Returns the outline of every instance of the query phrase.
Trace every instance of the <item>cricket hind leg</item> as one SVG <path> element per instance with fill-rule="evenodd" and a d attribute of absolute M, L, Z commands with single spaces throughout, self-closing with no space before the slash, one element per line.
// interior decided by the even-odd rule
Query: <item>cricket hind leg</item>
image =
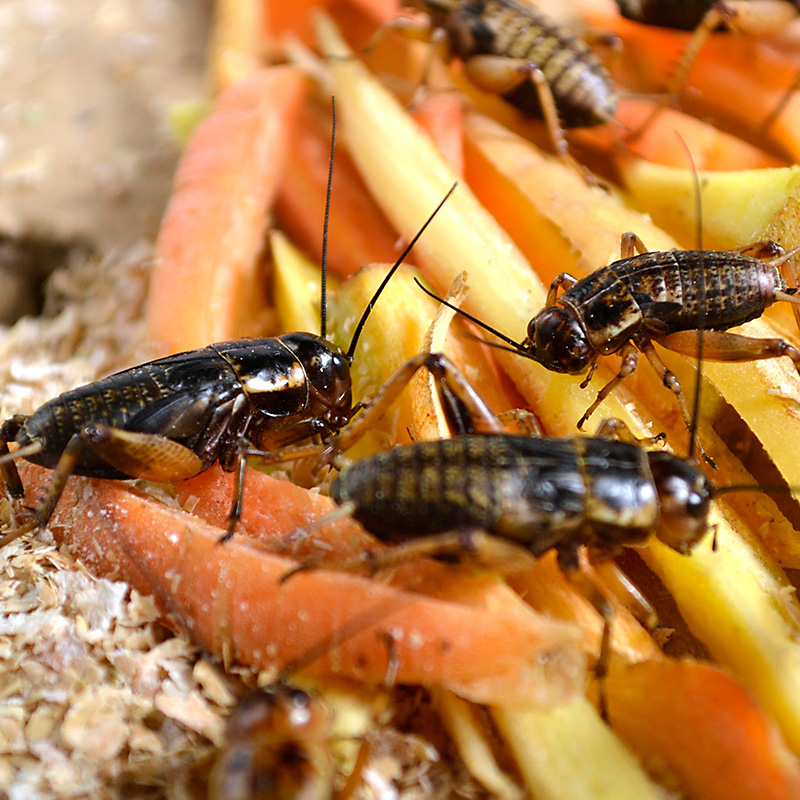
<path fill-rule="evenodd" d="M 640 344 L 640 348 L 663 383 L 676 397 L 685 424 L 690 433 L 695 430 L 693 414 L 679 381 L 673 372 L 668 369 L 656 351 L 652 343 L 649 340 Z M 695 443 L 701 456 L 715 470 L 717 465 L 706 452 L 698 437 L 694 437 L 696 441 L 690 444 L 690 453 Z M 712 358 L 708 344 L 708 337 L 717 332 L 703 330 L 703 357 Z M 675 334 L 657 339 L 659 343 L 670 349 L 669 345 L 664 344 L 665 339 L 669 339 Z M 692 333 L 695 343 L 699 337 L 699 331 L 694 331 Z M 698 355 L 697 350 L 690 355 Z"/>
<path fill-rule="evenodd" d="M 539 66 L 526 59 L 487 54 L 480 54 L 464 60 L 464 72 L 468 79 L 479 88 L 489 93 L 504 96 L 509 94 L 529 80 L 536 91 L 543 119 L 556 155 L 562 162 L 582 175 L 589 185 L 597 185 L 597 180 L 588 170 L 570 155 L 564 127 L 561 122 L 552 89 L 544 73 Z"/>
<path fill-rule="evenodd" d="M 428 92 L 432 73 L 437 57 L 446 62 L 450 56 L 449 38 L 446 29 L 432 25 L 429 21 L 397 16 L 381 24 L 358 54 L 361 58 L 373 54 L 386 40 L 391 33 L 398 33 L 411 40 L 421 42 L 428 46 L 409 108 L 414 109 L 422 102 Z"/>
<path fill-rule="evenodd" d="M 608 708 L 606 682 L 611 655 L 611 638 L 614 608 L 611 602 L 593 577 L 581 570 L 577 554 L 577 549 L 573 546 L 566 546 L 558 549 L 558 562 L 565 577 L 595 609 L 602 619 L 603 625 L 599 652 L 594 672 L 598 683 L 598 699 L 600 715 L 604 721 L 608 722 Z"/>
<path fill-rule="evenodd" d="M 777 4 L 757 0 L 717 0 L 705 14 L 693 32 L 681 57 L 679 64 L 667 85 L 667 91 L 674 96 L 680 95 L 688 84 L 689 74 L 699 54 L 714 31 L 721 26 L 731 32 L 756 36 L 761 36 L 780 32 L 787 23 L 797 16 L 797 8 L 792 8 L 790 3 Z"/>
<path fill-rule="evenodd" d="M 624 606 L 645 629 L 651 633 L 657 629 L 659 625 L 658 616 L 653 606 L 614 560 L 608 560 L 603 553 L 595 562 L 590 551 L 590 560 L 596 573 L 606 586 L 610 588 Z"/>
<path fill-rule="evenodd" d="M 529 551 L 517 544 L 492 535 L 482 530 L 471 528 L 420 537 L 379 550 L 368 550 L 351 559 L 335 564 L 329 562 L 307 561 L 287 572 L 280 580 L 284 582 L 298 573 L 322 568 L 373 576 L 383 571 L 397 567 L 417 558 L 439 558 L 460 563 L 464 561 L 505 574 L 530 568 L 537 560 Z"/>
<path fill-rule="evenodd" d="M 109 465 L 109 471 L 118 471 L 129 477 L 160 481 L 177 480 L 194 476 L 203 469 L 203 463 L 192 451 L 177 442 L 157 435 L 130 432 L 106 425 L 93 423 L 86 426 L 70 438 L 55 467 L 50 485 L 42 501 L 34 511 L 30 521 L 12 530 L 0 539 L 0 547 L 49 522 L 62 495 L 68 479 L 77 469 L 84 455 L 92 452 Z"/>
<path fill-rule="evenodd" d="M 800 349 L 781 338 L 759 338 L 749 337 L 724 331 L 703 331 L 703 354 L 705 358 L 716 361 L 733 362 L 750 361 L 788 356 L 792 361 L 799 375 L 800 373 Z M 696 357 L 698 350 L 698 336 L 696 331 L 684 331 L 668 335 L 658 340 L 661 345 L 670 350 L 686 355 Z"/>

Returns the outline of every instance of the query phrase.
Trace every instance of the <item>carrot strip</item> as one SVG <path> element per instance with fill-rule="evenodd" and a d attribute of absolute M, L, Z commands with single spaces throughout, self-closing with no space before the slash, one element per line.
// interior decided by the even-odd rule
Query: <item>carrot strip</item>
<path fill-rule="evenodd" d="M 494 597 L 493 582 L 483 581 L 484 591 L 475 586 L 466 606 L 460 580 L 452 587 L 440 586 L 440 599 L 429 598 L 348 574 L 314 571 L 282 585 L 278 580 L 295 562 L 271 553 L 256 543 L 236 540 L 221 548 L 216 544 L 223 530 L 112 481 L 71 480 L 53 519 L 53 532 L 95 573 L 129 580 L 138 590 L 154 594 L 198 645 L 228 660 L 237 660 L 259 669 L 281 669 L 316 644 L 363 622 L 365 628 L 309 667 L 309 673 L 347 675 L 372 684 L 383 682 L 390 664 L 385 631 L 391 631 L 398 667 L 397 680 L 405 683 L 443 686 L 479 702 L 512 703 L 521 695 L 555 703 L 577 688 L 582 678 L 583 660 L 573 646 L 575 634 L 565 626 L 534 613 L 522 603 L 512 604 Z M 31 500 L 49 484 L 51 472 L 31 466 L 24 469 L 24 480 Z M 283 504 L 290 503 L 288 494 L 280 496 Z"/>
<path fill-rule="evenodd" d="M 257 539 L 264 544 L 279 548 L 285 536 L 292 534 L 332 510 L 332 501 L 328 497 L 308 490 L 287 481 L 277 480 L 250 468 L 247 475 L 239 532 Z M 175 484 L 176 499 L 196 516 L 214 526 L 222 528 L 226 527 L 233 496 L 233 476 L 215 466 L 190 479 Z M 314 539 L 325 541 L 325 552 L 333 560 L 353 555 L 374 542 L 359 525 L 348 518 L 328 525 L 314 533 Z M 311 543 L 305 550 L 286 541 L 286 549 L 296 556 L 315 549 Z"/>
<path fill-rule="evenodd" d="M 377 18 L 387 20 L 392 18 L 397 15 L 400 4 L 395 0 L 350 0 L 353 4 L 360 7 Z"/>
<path fill-rule="evenodd" d="M 518 575 L 509 576 L 509 583 L 521 596 L 537 610 L 558 619 L 571 622 L 583 632 L 585 649 L 595 657 L 599 654 L 603 623 L 601 618 L 582 594 L 569 583 L 557 564 L 554 551 L 539 559 L 532 569 Z M 611 627 L 613 651 L 631 661 L 661 657 L 661 653 L 650 635 L 622 605 L 611 591 L 605 592 L 614 605 L 614 616 Z M 602 582 L 588 565 L 581 568 L 591 571 L 594 580 L 602 586 Z"/>
<path fill-rule="evenodd" d="M 397 15 L 399 3 L 395 0 L 293 0 L 289 2 L 282 0 L 261 0 L 264 20 L 264 30 L 267 37 L 277 41 L 287 34 L 293 36 L 308 45 L 314 44 L 313 21 L 314 13 L 322 9 L 335 15 L 351 36 L 358 30 L 368 29 L 367 37 L 381 23 L 391 19 Z"/>
<path fill-rule="evenodd" d="M 258 268 L 268 216 L 297 109 L 307 87 L 301 74 L 289 66 L 260 70 L 222 93 L 212 114 L 198 125 L 179 165 L 172 194 L 159 232 L 149 298 L 147 320 L 150 339 L 159 354 L 202 346 L 212 341 L 263 332 L 264 320 L 264 293 Z"/>
<path fill-rule="evenodd" d="M 332 565 L 339 561 L 354 557 L 366 550 L 384 547 L 350 518 L 335 521 L 304 535 L 309 524 L 331 512 L 334 506 L 330 498 L 249 469 L 242 518 L 238 531 L 267 546 L 271 552 L 295 558 L 322 557 Z M 440 599 L 473 606 L 485 610 L 496 608 L 499 602 L 510 602 L 506 589 L 491 576 L 471 574 L 463 570 L 453 570 L 430 560 L 422 560 L 398 567 L 393 570 L 390 582 L 393 586 Z M 193 514 L 219 529 L 225 529 L 233 495 L 233 476 L 215 467 L 190 480 L 176 484 L 176 496 L 190 506 Z M 578 644 L 578 633 L 572 630 L 573 640 Z M 593 639 L 588 645 L 595 647 Z"/>
<path fill-rule="evenodd" d="M 733 128 L 750 136 L 765 137 L 761 127 L 794 82 L 800 68 L 800 53 L 774 48 L 768 41 L 750 36 L 723 33 L 711 36 L 702 49 L 689 75 L 688 86 L 699 100 L 693 100 L 693 93 L 687 93 L 683 102 L 689 109 L 696 108 L 705 117 L 717 117 Z M 644 91 L 657 91 L 663 88 L 674 72 L 688 40 L 689 33 L 636 24 L 620 17 L 600 13 L 592 15 L 591 24 L 617 33 L 624 43 L 621 73 L 621 81 Z M 800 160 L 800 96 L 795 96 L 767 134 L 769 138 L 780 145 L 793 160 Z"/>
<path fill-rule="evenodd" d="M 613 727 L 653 769 L 677 776 L 686 795 L 707 800 L 786 800 L 800 796 L 800 765 L 787 749 L 776 729 L 751 696 L 733 679 L 715 667 L 684 661 L 663 660 L 644 662 L 613 669 L 607 681 L 609 715 Z"/>
<path fill-rule="evenodd" d="M 330 147 L 330 113 L 304 106 L 298 113 L 297 127 L 289 144 L 284 171 L 278 189 L 275 208 L 282 228 L 292 240 L 319 262 L 321 255 L 321 244 Z M 345 148 L 339 147 L 336 154 L 332 187 L 330 225 L 328 244 L 328 264 L 332 271 L 343 277 L 348 277 L 362 265 L 375 262 L 393 262 L 397 256 L 397 235 L 368 193 Z"/>
<path fill-rule="evenodd" d="M 657 116 L 650 118 L 656 105 L 646 102 L 623 102 L 614 117 L 632 133 L 620 136 L 620 131 L 613 126 L 575 131 L 571 139 L 579 145 L 601 152 L 612 152 L 622 145 L 623 151 L 655 163 L 683 168 L 687 165 L 686 147 L 691 153 L 698 170 L 722 171 L 787 166 L 788 161 L 769 154 L 733 135 L 719 130 L 711 125 L 674 109 L 662 105 Z"/>
<path fill-rule="evenodd" d="M 445 160 L 457 175 L 463 175 L 464 167 L 463 140 L 463 99 L 456 93 L 433 92 L 427 95 L 422 102 L 412 113 L 414 119 L 428 133 Z"/>

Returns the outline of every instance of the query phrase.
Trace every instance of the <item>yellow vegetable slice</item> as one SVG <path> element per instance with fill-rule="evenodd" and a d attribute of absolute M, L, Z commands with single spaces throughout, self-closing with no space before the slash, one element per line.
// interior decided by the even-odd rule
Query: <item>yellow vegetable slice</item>
<path fill-rule="evenodd" d="M 396 369 L 421 350 L 426 331 L 437 311 L 437 305 L 419 291 L 414 282 L 416 271 L 404 265 L 393 277 L 381 296 L 366 324 L 355 354 L 351 371 L 354 401 L 370 401 Z M 370 265 L 357 273 L 345 283 L 331 305 L 331 337 L 344 348 L 348 347 L 356 324 L 391 265 Z M 410 441 L 408 430 L 413 429 L 414 419 L 410 392 L 406 390 L 366 436 L 352 448 L 348 455 L 355 458 L 383 449 L 395 441 Z"/>
<path fill-rule="evenodd" d="M 750 170 L 734 172 L 699 172 L 698 177 L 701 191 L 703 247 L 716 249 L 730 249 L 759 240 L 773 217 L 800 187 L 800 165 L 785 168 Z M 625 159 L 620 166 L 621 175 L 636 204 L 651 215 L 655 223 L 672 232 L 686 249 L 696 248 L 695 181 L 691 170 L 664 166 L 637 159 Z"/>
<path fill-rule="evenodd" d="M 319 267 L 294 246 L 284 234 L 276 230 L 270 233 L 270 246 L 273 260 L 275 304 L 279 311 L 279 319 L 283 331 L 303 331 L 320 333 L 320 290 L 321 272 Z M 338 283 L 335 277 L 328 275 L 328 292 L 332 293 Z"/>
<path fill-rule="evenodd" d="M 529 707 L 524 709 L 494 708 L 492 714 L 496 724 L 509 743 L 523 777 L 537 800 L 644 800 L 664 797 L 662 790 L 644 774 L 635 758 L 600 719 L 593 707 L 585 698 L 579 697 L 570 703 L 555 709 L 543 710 Z"/>
<path fill-rule="evenodd" d="M 434 704 L 448 732 L 456 745 L 466 766 L 479 783 L 500 800 L 522 800 L 522 791 L 499 767 L 493 754 L 484 730 L 476 718 L 475 707 L 448 691 L 434 688 L 431 693 Z"/>

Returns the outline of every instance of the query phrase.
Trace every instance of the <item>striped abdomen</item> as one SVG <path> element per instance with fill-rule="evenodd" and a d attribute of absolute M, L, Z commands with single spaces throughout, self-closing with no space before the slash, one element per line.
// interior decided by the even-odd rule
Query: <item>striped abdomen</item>
<path fill-rule="evenodd" d="M 644 450 L 619 442 L 585 438 L 562 440 L 486 434 L 408 445 L 361 460 L 344 470 L 332 486 L 332 495 L 338 504 L 351 500 L 357 505 L 353 516 L 384 541 L 397 542 L 420 536 L 462 529 L 478 528 L 517 541 L 537 556 L 552 547 L 573 548 L 575 543 L 637 541 L 651 531 L 658 522 L 658 503 Z"/>

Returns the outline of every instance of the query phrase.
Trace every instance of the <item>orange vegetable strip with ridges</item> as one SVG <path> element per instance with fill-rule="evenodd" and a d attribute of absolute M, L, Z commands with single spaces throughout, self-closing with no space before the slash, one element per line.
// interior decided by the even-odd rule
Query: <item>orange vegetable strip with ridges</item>
<path fill-rule="evenodd" d="M 720 33 L 711 36 L 700 52 L 688 76 L 687 92 L 682 102 L 687 109 L 701 108 L 704 117 L 716 117 L 724 124 L 753 134 L 755 138 L 764 135 L 762 126 L 793 84 L 800 69 L 800 52 L 793 53 L 770 46 L 768 40 L 751 36 Z M 621 80 L 631 80 L 639 91 L 661 91 L 674 73 L 688 40 L 688 33 L 634 23 L 617 16 L 597 14 L 590 19 L 591 25 L 617 33 L 624 43 L 621 65 Z M 800 160 L 800 94 L 796 93 L 768 132 L 768 138 L 774 140 L 795 160 Z"/>
<path fill-rule="evenodd" d="M 800 766 L 782 741 L 778 731 L 749 693 L 732 678 L 717 668 L 687 661 L 664 660 L 643 662 L 614 669 L 607 680 L 609 718 L 614 729 L 648 762 L 660 765 L 676 775 L 687 795 L 705 800 L 785 800 L 800 797 Z"/>
<path fill-rule="evenodd" d="M 788 160 L 778 158 L 731 134 L 721 131 L 709 124 L 667 106 L 661 106 L 658 115 L 649 120 L 656 104 L 639 102 L 622 102 L 614 118 L 631 132 L 621 133 L 617 126 L 610 125 L 577 131 L 572 136 L 572 140 L 579 145 L 603 151 L 619 151 L 618 158 L 631 154 L 655 163 L 682 168 L 687 168 L 687 147 L 698 170 L 726 171 L 787 166 Z"/>
<path fill-rule="evenodd" d="M 259 333 L 265 295 L 261 285 L 260 262 L 269 215 L 268 210 L 274 197 L 289 138 L 293 135 L 293 120 L 306 89 L 306 81 L 295 68 L 279 67 L 260 70 L 222 92 L 211 114 L 196 129 L 179 163 L 172 194 L 159 231 L 149 297 L 147 320 L 149 336 L 159 355 L 204 346 L 210 342 Z"/>
<path fill-rule="evenodd" d="M 280 669 L 330 635 L 363 620 L 366 630 L 346 639 L 338 649 L 315 662 L 309 673 L 346 675 L 377 684 L 385 679 L 390 655 L 383 632 L 392 630 L 400 683 L 444 686 L 478 702 L 511 703 L 521 696 L 540 697 L 549 689 L 544 674 L 555 676 L 555 700 L 563 690 L 573 690 L 582 678 L 582 660 L 572 646 L 575 636 L 569 628 L 534 613 L 522 604 L 509 604 L 494 597 L 493 585 L 486 582 L 487 591 L 474 593 L 470 606 L 460 601 L 464 594 L 459 588 L 454 602 L 413 594 L 347 573 L 317 571 L 297 577 L 283 585 L 278 580 L 296 563 L 267 551 L 255 542 L 238 539 L 220 547 L 216 544 L 223 531 L 189 514 L 142 495 L 115 481 L 70 480 L 52 523 L 54 532 L 94 573 L 127 580 L 140 591 L 153 594 L 185 626 L 196 644 L 227 659 L 231 658 L 261 669 Z M 50 482 L 51 472 L 31 465 L 23 471 L 29 499 L 35 498 Z M 288 506 L 290 493 L 280 500 Z"/>
<path fill-rule="evenodd" d="M 304 106 L 299 112 L 297 129 L 288 147 L 287 158 L 277 195 L 275 208 L 282 230 L 300 247 L 319 263 L 321 258 L 322 234 L 330 150 L 330 113 Z M 328 240 L 328 265 L 332 272 L 346 278 L 365 264 L 379 262 L 392 263 L 400 253 L 397 248 L 398 236 L 367 191 L 345 148 L 339 145 L 335 154 L 331 198 L 330 226 Z"/>
<path fill-rule="evenodd" d="M 329 14 L 333 12 L 352 36 L 354 28 L 365 22 L 369 23 L 370 28 L 376 28 L 380 23 L 388 21 L 397 15 L 399 6 L 398 0 L 265 0 L 262 0 L 263 17 L 266 36 L 278 41 L 285 35 L 296 37 L 308 45 L 314 44 L 313 25 L 313 15 L 321 9 L 325 9 Z"/>
<path fill-rule="evenodd" d="M 463 98 L 454 93 L 434 93 L 427 95 L 419 106 L 412 111 L 412 116 L 421 127 L 425 129 L 448 164 L 457 175 L 463 175 L 464 169 L 463 138 L 463 123 L 464 113 Z"/>

